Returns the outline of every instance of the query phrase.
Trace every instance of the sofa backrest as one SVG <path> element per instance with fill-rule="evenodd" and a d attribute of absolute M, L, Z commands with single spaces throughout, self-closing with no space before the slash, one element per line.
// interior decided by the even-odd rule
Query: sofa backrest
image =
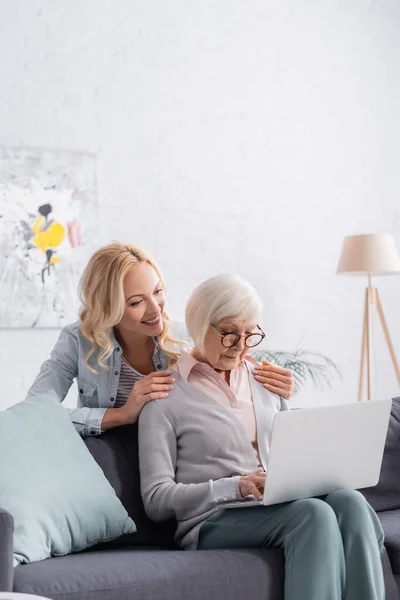
<path fill-rule="evenodd" d="M 110 430 L 97 437 L 87 437 L 85 442 L 89 450 L 103 471 L 128 513 L 135 522 L 137 527 L 137 533 L 128 536 L 124 536 L 125 542 L 134 545 L 145 545 L 165 547 L 175 547 L 173 536 L 175 529 L 175 522 L 154 523 L 146 516 L 140 492 L 140 477 L 138 455 L 138 428 L 136 424 Z M 376 511 L 390 510 L 400 508 L 400 397 L 393 399 L 391 414 L 379 482 L 376 487 L 360 490 Z"/>
<path fill-rule="evenodd" d="M 176 526 L 175 522 L 170 521 L 162 523 L 155 523 L 146 516 L 140 492 L 140 478 L 138 454 L 138 428 L 135 424 L 109 430 L 97 437 L 89 437 L 84 440 L 89 450 L 101 468 L 130 516 L 135 522 L 137 529 L 137 533 L 124 536 L 118 540 L 118 544 L 122 543 L 143 546 L 175 547 L 173 536 Z"/>
<path fill-rule="evenodd" d="M 382 511 L 396 509 L 400 508 L 400 396 L 392 399 L 392 406 L 390 419 L 379 482 L 377 486 L 360 490 L 372 506 L 377 511 Z"/>

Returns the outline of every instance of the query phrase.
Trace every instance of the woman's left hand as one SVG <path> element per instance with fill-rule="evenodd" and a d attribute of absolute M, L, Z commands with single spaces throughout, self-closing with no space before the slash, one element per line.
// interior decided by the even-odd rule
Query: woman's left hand
<path fill-rule="evenodd" d="M 253 359 L 250 361 L 257 364 L 257 365 L 253 372 L 256 380 L 263 384 L 266 389 L 288 400 L 291 398 L 294 390 L 294 381 L 292 373 L 289 369 L 282 368 L 267 361 L 262 361 L 261 365 Z M 249 357 L 245 356 L 247 360 Z"/>

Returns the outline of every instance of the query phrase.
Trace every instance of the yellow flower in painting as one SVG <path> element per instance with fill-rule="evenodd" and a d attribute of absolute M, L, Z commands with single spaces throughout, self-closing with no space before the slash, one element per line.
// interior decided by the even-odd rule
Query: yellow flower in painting
<path fill-rule="evenodd" d="M 60 223 L 54 222 L 44 231 L 41 230 L 46 220 L 42 217 L 39 217 L 35 222 L 32 228 L 33 232 L 36 234 L 33 241 L 37 248 L 44 253 L 47 249 L 59 246 L 65 237 L 65 229 Z M 52 264 L 59 261 L 57 260 L 51 259 Z"/>

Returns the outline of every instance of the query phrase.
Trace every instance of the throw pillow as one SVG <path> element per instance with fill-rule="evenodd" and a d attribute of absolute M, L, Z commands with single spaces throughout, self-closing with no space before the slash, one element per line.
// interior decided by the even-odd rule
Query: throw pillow
<path fill-rule="evenodd" d="M 14 517 L 14 565 L 42 560 L 51 556 L 59 556 L 82 550 L 95 544 L 117 538 L 123 534 L 136 532 L 136 526 L 125 510 L 105 476 L 80 437 L 70 419 L 67 410 L 62 407 L 55 392 L 49 391 L 44 394 L 31 396 L 24 401 L 0 413 L 0 507 L 7 510 Z"/>

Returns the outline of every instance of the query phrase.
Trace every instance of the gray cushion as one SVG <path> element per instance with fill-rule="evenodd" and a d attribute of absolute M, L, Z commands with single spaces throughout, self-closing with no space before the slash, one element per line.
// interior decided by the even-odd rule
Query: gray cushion
<path fill-rule="evenodd" d="M 398 588 L 399 594 L 399 598 L 400 596 L 400 575 L 396 575 L 395 578 L 396 583 Z"/>
<path fill-rule="evenodd" d="M 392 566 L 393 572 L 400 575 L 400 510 L 395 510 L 391 511 L 386 511 L 377 514 L 381 522 L 385 535 L 385 544 Z"/>
<path fill-rule="evenodd" d="M 400 600 L 399 589 L 395 577 L 393 574 L 389 558 L 387 553 L 386 548 L 384 548 L 381 555 L 381 559 L 382 563 L 384 578 L 386 595 L 385 600 Z"/>
<path fill-rule="evenodd" d="M 155 523 L 146 516 L 140 492 L 140 477 L 138 455 L 138 428 L 135 424 L 109 430 L 98 437 L 89 437 L 84 440 L 89 450 L 101 468 L 130 516 L 135 522 L 137 529 L 136 533 L 124 536 L 118 540 L 117 545 L 121 547 L 121 543 L 140 546 L 156 546 L 170 548 L 176 548 L 173 536 L 175 531 L 176 525 L 174 521 Z M 107 546 L 116 545 L 111 543 Z"/>
<path fill-rule="evenodd" d="M 400 406 L 400 396 L 393 399 L 391 414 L 386 442 L 379 482 L 377 486 L 360 490 L 364 495 L 373 508 L 377 511 L 385 511 L 400 508 Z"/>
<path fill-rule="evenodd" d="M 234 550 L 178 551 L 124 548 L 119 550 L 90 552 L 45 560 L 39 563 L 20 566 L 15 571 L 14 591 L 46 596 L 55 600 L 188 600 L 220 600 L 224 598 L 231 600 L 283 600 L 283 582 L 284 562 L 283 553 L 277 550 Z"/>
<path fill-rule="evenodd" d="M 220 600 L 224 598 L 231 600 L 283 600 L 284 557 L 282 552 L 277 550 L 239 550 L 175 551 L 125 548 L 111 551 L 101 550 L 47 560 L 18 567 L 15 571 L 15 592 L 43 595 L 56 600 L 188 600 Z M 386 591 L 386 600 L 399 600 L 399 594 L 385 549 L 382 554 L 382 560 Z M 400 575 L 396 579 L 400 584 Z"/>

